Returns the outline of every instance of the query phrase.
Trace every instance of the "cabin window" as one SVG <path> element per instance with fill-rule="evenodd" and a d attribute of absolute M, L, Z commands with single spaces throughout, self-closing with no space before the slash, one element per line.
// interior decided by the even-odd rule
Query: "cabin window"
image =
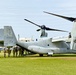
<path fill-rule="evenodd" d="M 50 44 L 46 45 L 49 46 L 49 45 Z"/>

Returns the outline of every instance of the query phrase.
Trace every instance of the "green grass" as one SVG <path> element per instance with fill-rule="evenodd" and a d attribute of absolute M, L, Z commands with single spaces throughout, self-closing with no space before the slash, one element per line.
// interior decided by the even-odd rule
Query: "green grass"
<path fill-rule="evenodd" d="M 8 57 L 4 58 L 1 54 L 0 59 L 0 75 L 76 75 L 76 56 L 74 55 L 73 57 L 72 55 L 70 56 L 71 55 L 67 56 L 69 55 L 65 56 L 64 55 L 62 56 L 63 55 L 59 56 L 58 55 L 51 57 L 45 57 L 47 56 L 43 57 L 35 56 L 19 57 L 21 58 L 17 57 L 18 58 L 14 57 Z"/>

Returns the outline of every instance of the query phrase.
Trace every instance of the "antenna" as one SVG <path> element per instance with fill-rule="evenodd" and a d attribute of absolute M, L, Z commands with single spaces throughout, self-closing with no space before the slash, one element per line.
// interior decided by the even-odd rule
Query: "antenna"
<path fill-rule="evenodd" d="M 19 33 L 18 36 L 18 42 L 20 38 L 20 37 Z"/>

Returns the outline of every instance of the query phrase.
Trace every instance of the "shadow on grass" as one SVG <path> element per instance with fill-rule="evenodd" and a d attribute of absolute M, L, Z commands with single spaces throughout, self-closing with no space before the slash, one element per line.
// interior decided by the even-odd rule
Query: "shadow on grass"
<path fill-rule="evenodd" d="M 76 54 L 55 54 L 51 57 L 76 57 Z"/>
<path fill-rule="evenodd" d="M 51 57 L 49 58 L 56 57 L 76 57 L 76 54 L 55 54 L 51 56 L 49 56 L 45 55 L 41 56 L 42 58 L 49 57 L 47 58 Z M 37 54 L 33 55 L 20 56 L 15 57 L 11 56 L 10 57 L 6 56 L 6 58 L 32 58 L 36 58 L 34 57 L 40 58 L 40 56 Z M 5 58 L 4 56 L 0 56 L 0 58 Z"/>
<path fill-rule="evenodd" d="M 76 54 L 55 54 L 51 56 L 44 55 L 42 56 L 41 57 L 51 57 L 49 58 L 56 57 L 76 57 Z M 33 57 L 40 57 L 37 53 L 36 55 L 28 55 L 23 57 L 30 57 L 28 58 Z"/>

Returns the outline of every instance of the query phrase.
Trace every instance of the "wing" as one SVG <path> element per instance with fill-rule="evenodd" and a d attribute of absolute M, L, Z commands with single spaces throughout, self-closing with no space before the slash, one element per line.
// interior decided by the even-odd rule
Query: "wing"
<path fill-rule="evenodd" d="M 67 41 L 69 39 L 66 37 L 57 37 L 52 39 L 52 43 L 56 42 L 60 42 Z"/>
<path fill-rule="evenodd" d="M 59 39 L 53 39 L 52 42 L 56 47 L 61 48 L 70 48 L 69 44 L 65 41 L 68 39 L 61 38 Z"/>

